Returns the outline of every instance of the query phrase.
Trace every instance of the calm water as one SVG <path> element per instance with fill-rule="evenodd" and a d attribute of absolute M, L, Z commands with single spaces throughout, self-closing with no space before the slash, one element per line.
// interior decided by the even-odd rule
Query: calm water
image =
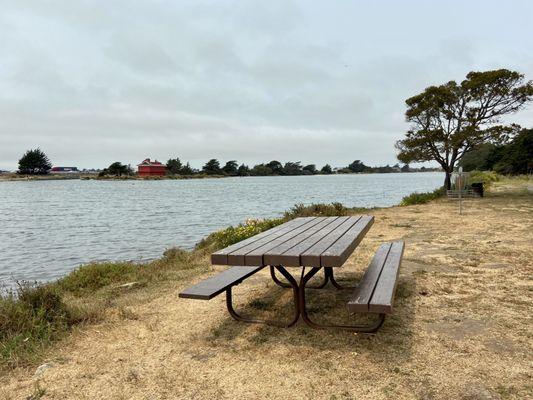
<path fill-rule="evenodd" d="M 414 191 L 430 191 L 441 185 L 444 177 L 439 173 L 417 173 L 413 174 L 384 174 L 282 177 L 254 177 L 198 180 L 128 181 L 58 181 L 0 182 L 0 283 L 11 282 L 15 279 L 46 281 L 57 278 L 85 262 L 105 260 L 140 260 L 160 257 L 165 249 L 176 246 L 189 248 L 212 231 L 241 222 L 250 217 L 263 218 L 278 216 L 296 203 L 340 202 L 348 206 L 387 206 L 397 204 L 403 196 Z"/>

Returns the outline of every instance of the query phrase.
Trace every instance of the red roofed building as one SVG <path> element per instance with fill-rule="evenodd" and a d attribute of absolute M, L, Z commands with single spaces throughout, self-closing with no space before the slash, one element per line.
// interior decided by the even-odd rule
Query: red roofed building
<path fill-rule="evenodd" d="M 166 172 L 166 166 L 160 162 L 156 160 L 152 161 L 148 158 L 138 165 L 138 175 L 142 177 L 143 176 L 165 176 Z"/>

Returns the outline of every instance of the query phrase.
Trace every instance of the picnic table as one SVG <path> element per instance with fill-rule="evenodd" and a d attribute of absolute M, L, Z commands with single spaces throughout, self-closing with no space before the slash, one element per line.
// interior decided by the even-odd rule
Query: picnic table
<path fill-rule="evenodd" d="M 182 291 L 179 297 L 200 300 L 208 300 L 225 291 L 227 309 L 232 317 L 239 321 L 268 324 L 289 327 L 295 324 L 301 317 L 305 323 L 314 328 L 335 328 L 361 332 L 375 332 L 380 328 L 387 314 L 391 314 L 396 284 L 404 247 L 403 242 L 384 243 L 380 246 L 360 282 L 355 288 L 341 286 L 334 278 L 334 269 L 342 267 L 364 237 L 374 222 L 374 216 L 363 215 L 357 216 L 323 217 L 307 217 L 297 218 L 215 252 L 211 256 L 212 263 L 216 265 L 227 265 L 231 268 Z M 284 288 L 292 289 L 293 297 L 294 316 L 290 321 L 283 323 L 241 316 L 233 307 L 232 288 L 266 267 L 270 268 L 270 275 L 274 283 Z M 312 321 L 307 310 L 306 297 L 306 289 L 324 289 L 329 282 L 337 290 L 350 289 L 354 291 L 347 305 L 348 310 L 355 313 L 368 313 L 377 315 L 375 321 L 368 324 L 345 325 L 321 324 Z M 323 280 L 319 285 L 308 286 L 309 281 L 321 270 L 325 273 Z M 299 269 L 299 282 L 288 270 Z M 283 276 L 286 282 L 279 279 L 277 272 Z"/>

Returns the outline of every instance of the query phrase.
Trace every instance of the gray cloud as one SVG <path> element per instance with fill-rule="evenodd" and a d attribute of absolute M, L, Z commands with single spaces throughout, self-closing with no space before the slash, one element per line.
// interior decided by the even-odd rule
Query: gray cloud
<path fill-rule="evenodd" d="M 235 159 L 249 163 L 275 159 L 343 165 L 356 158 L 371 164 L 395 163 L 394 143 L 405 131 L 404 100 L 430 85 L 464 77 L 468 71 L 507 67 L 533 76 L 533 46 L 528 31 L 533 5 L 517 1 L 505 8 L 460 3 L 428 6 L 426 2 L 391 3 L 378 6 L 355 2 L 338 2 L 319 5 L 299 1 L 245 2 L 141 2 L 117 1 L 109 4 L 71 1 L 32 2 L 18 1 L 1 5 L 0 25 L 0 169 L 16 169 L 17 158 L 28 148 L 41 146 L 55 163 L 100 168 L 116 160 L 134 164 L 146 157 L 163 159 L 179 156 L 199 167 L 208 158 Z M 524 125 L 533 126 L 533 112 L 530 108 L 513 118 Z"/>

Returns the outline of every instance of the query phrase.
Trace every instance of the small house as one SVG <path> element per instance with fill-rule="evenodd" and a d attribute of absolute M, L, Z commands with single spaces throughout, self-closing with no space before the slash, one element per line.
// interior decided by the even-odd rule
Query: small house
<path fill-rule="evenodd" d="M 138 169 L 138 175 L 142 177 L 145 176 L 165 176 L 166 172 L 166 166 L 160 162 L 156 160 L 152 161 L 148 158 L 137 165 Z"/>

